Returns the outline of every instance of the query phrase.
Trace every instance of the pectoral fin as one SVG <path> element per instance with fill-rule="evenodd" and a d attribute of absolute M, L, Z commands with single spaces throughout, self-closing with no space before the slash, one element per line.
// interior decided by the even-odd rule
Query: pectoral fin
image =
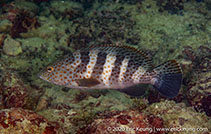
<path fill-rule="evenodd" d="M 76 81 L 78 85 L 78 86 L 85 87 L 90 87 L 95 86 L 99 84 L 100 84 L 99 80 L 93 78 L 90 78 L 86 79 L 77 79 Z"/>

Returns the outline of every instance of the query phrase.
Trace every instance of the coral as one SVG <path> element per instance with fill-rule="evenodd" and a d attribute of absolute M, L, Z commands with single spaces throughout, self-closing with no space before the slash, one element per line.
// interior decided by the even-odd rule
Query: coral
<path fill-rule="evenodd" d="M 15 40 L 10 37 L 8 37 L 4 40 L 3 51 L 8 55 L 16 56 L 21 53 L 22 53 L 22 49 L 20 44 L 21 43 Z"/>
<path fill-rule="evenodd" d="M 125 134 L 129 133 L 140 134 L 161 134 L 165 132 L 154 131 L 154 128 L 160 128 L 164 127 L 163 125 L 163 121 L 162 119 L 158 117 L 153 115 L 140 113 L 136 111 L 132 110 L 129 111 L 116 112 L 112 111 L 111 113 L 107 113 L 103 116 L 100 116 L 100 118 L 95 120 L 94 121 L 93 123 L 86 128 L 81 130 L 77 132 L 79 133 L 77 134 L 87 132 L 85 133 L 93 134 L 97 133 L 98 134 Z"/>
<path fill-rule="evenodd" d="M 40 115 L 37 114 L 32 111 L 19 108 L 12 108 L 10 109 L 6 109 L 0 110 L 0 133 L 9 134 L 13 133 L 16 134 L 39 134 L 63 134 L 58 131 L 59 126 L 54 124 L 50 122 Z"/>

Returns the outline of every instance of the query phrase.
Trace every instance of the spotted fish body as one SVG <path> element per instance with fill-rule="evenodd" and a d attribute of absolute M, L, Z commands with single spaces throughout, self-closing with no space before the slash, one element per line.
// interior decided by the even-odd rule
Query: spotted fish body
<path fill-rule="evenodd" d="M 139 84 L 152 84 L 159 92 L 165 96 L 169 97 L 173 97 L 177 95 L 179 91 L 181 83 L 182 76 L 180 66 L 175 60 L 171 60 L 160 65 L 152 69 L 151 60 L 144 52 L 128 46 L 104 45 L 100 46 L 93 46 L 77 50 L 71 55 L 65 56 L 62 60 L 58 61 L 51 65 L 50 65 L 40 73 L 40 78 L 41 78 L 49 82 L 71 88 L 84 89 L 123 89 Z"/>

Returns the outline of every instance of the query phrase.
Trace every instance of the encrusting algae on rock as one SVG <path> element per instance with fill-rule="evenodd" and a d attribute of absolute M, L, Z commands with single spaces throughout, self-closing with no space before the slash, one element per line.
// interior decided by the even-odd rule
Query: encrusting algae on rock
<path fill-rule="evenodd" d="M 62 134 L 57 131 L 57 130 L 59 127 L 52 123 L 48 122 L 48 120 L 44 118 L 44 117 L 34 112 L 29 110 L 25 110 L 20 108 L 12 108 L 10 109 L 6 109 L 0 110 L 0 133 L 3 134 Z"/>
<path fill-rule="evenodd" d="M 4 41 L 3 50 L 6 54 L 12 56 L 16 56 L 21 53 L 22 53 L 22 49 L 20 44 L 21 43 L 15 40 L 10 37 L 7 37 Z"/>

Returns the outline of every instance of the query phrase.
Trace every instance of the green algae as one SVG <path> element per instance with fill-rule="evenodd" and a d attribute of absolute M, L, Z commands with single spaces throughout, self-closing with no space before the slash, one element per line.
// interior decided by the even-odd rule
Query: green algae
<path fill-rule="evenodd" d="M 65 21 L 60 20 L 62 19 L 57 19 L 52 15 L 51 15 L 47 17 L 43 16 L 39 16 L 38 19 L 38 20 L 41 25 L 41 26 L 36 29 L 31 29 L 33 30 L 26 32 L 28 33 L 21 33 L 21 36 L 25 38 L 35 37 L 39 37 L 47 40 L 54 40 L 59 37 L 56 36 L 61 36 L 61 37 L 66 34 L 65 31 L 65 29 L 69 29 L 67 28 L 71 27 L 71 23 L 72 22 L 68 23 Z"/>
<path fill-rule="evenodd" d="M 157 64 L 168 59 L 172 59 L 177 57 L 183 49 L 183 45 L 189 45 L 196 46 L 199 44 L 209 43 L 210 37 L 208 36 L 210 31 L 210 25 L 208 22 L 205 31 L 199 31 L 200 29 L 191 30 L 196 34 L 191 37 L 191 33 L 187 29 L 189 24 L 195 25 L 201 22 L 202 24 L 205 18 L 203 16 L 196 16 L 195 18 L 191 18 L 191 13 L 184 13 L 184 16 L 178 15 L 170 15 L 165 12 L 163 13 L 159 13 L 155 2 L 148 0 L 142 3 L 142 9 L 138 9 L 136 5 L 123 4 L 121 5 L 116 3 L 114 4 L 108 4 L 99 8 L 99 3 L 94 5 L 93 8 L 98 8 L 99 11 L 104 9 L 112 11 L 112 10 L 117 9 L 122 6 L 126 12 L 128 10 L 132 17 L 136 22 L 133 32 L 138 33 L 141 39 L 138 46 L 139 47 L 152 50 L 157 52 L 153 58 L 156 59 L 153 61 Z M 53 61 L 55 58 L 53 54 L 55 52 L 59 52 L 54 48 L 57 46 L 61 46 L 68 49 L 72 49 L 67 47 L 67 41 L 69 34 L 65 33 L 65 30 L 68 29 L 73 35 L 77 31 L 75 30 L 78 24 L 74 24 L 66 19 L 61 19 L 57 20 L 54 16 L 51 15 L 47 17 L 41 16 L 40 15 L 39 20 L 42 26 L 37 29 L 33 29 L 26 33 L 21 33 L 22 37 L 24 37 L 23 42 L 28 38 L 39 37 L 46 40 L 45 47 L 47 47 L 48 51 L 47 53 L 43 53 L 40 51 L 37 52 L 43 57 L 49 57 L 47 60 Z M 36 38 L 32 43 L 30 42 L 26 45 L 32 48 L 37 45 L 33 43 L 34 42 L 40 42 L 40 39 Z M 185 10 L 190 10 L 197 15 L 198 13 L 189 9 L 189 2 L 185 6 Z M 95 27 L 91 27 L 96 31 L 101 31 L 99 26 Z M 168 53 L 170 52 L 165 50 L 173 49 L 175 51 L 172 53 Z M 88 11 L 87 15 L 93 16 L 93 14 L 90 14 Z M 63 11 L 68 8 L 63 9 L 57 9 Z M 59 41 L 54 40 L 59 37 Z M 187 19 L 189 21 L 183 21 Z M 77 7 L 76 5 L 72 7 Z M 150 8 L 146 8 L 150 6 Z M 25 66 L 24 64 L 21 66 Z M 194 22 L 194 24 L 191 23 Z"/>
<path fill-rule="evenodd" d="M 148 101 L 144 98 L 136 98 L 132 99 L 134 103 L 134 108 L 140 110 L 140 111 L 147 108 L 149 106 Z"/>
<path fill-rule="evenodd" d="M 195 3 L 186 3 L 183 16 L 179 15 L 171 15 L 166 12 L 160 13 L 157 6 L 155 1 L 147 0 L 142 2 L 142 8 L 140 9 L 135 5 L 123 4 L 121 5 L 117 3 L 111 4 L 106 4 L 100 7 L 100 4 L 96 2 L 93 7 L 98 9 L 98 11 L 106 9 L 111 11 L 120 7 L 124 7 L 124 10 L 129 12 L 134 21 L 136 21 L 133 32 L 138 34 L 141 39 L 138 46 L 145 49 L 149 49 L 157 52 L 153 58 L 156 59 L 153 61 L 157 64 L 168 59 L 176 58 L 180 55 L 184 45 L 190 45 L 197 49 L 198 44 L 203 44 L 210 43 L 210 22 L 206 20 L 206 16 L 199 14 L 197 10 L 192 10 L 192 6 L 199 6 Z M 66 19 L 62 19 L 57 20 L 54 16 L 51 15 L 47 17 L 45 16 L 40 16 L 39 20 L 42 26 L 37 29 L 33 29 L 26 33 L 21 33 L 22 37 L 24 37 L 23 42 L 29 38 L 38 37 L 46 40 L 46 46 L 49 51 L 47 54 L 40 51 L 38 51 L 43 58 L 48 54 L 49 59 L 55 59 L 53 53 L 59 50 L 55 50 L 55 46 L 62 46 L 68 49 L 67 44 L 67 38 L 70 35 L 64 32 L 67 28 L 73 35 L 76 31 L 78 24 L 74 24 Z M 41 40 L 37 38 L 27 44 L 33 50 L 34 46 L 38 46 L 37 45 L 32 42 L 39 42 Z M 96 31 L 100 31 L 99 27 L 92 27 Z M 190 23 L 194 29 L 188 30 Z M 204 26 L 204 30 L 200 30 L 200 24 Z M 69 5 L 64 9 L 57 9 L 63 11 L 71 5 Z M 165 50 L 169 50 L 174 49 L 173 53 Z M 92 12 L 87 12 L 88 15 L 93 16 L 93 14 L 89 14 Z M 71 6 L 76 7 L 80 7 L 82 6 L 75 6 L 73 3 Z M 201 10 L 205 5 L 202 4 L 200 8 Z M 190 17 L 193 13 L 195 17 Z M 59 37 L 59 41 L 54 40 Z M 25 66 L 23 63 L 21 67 Z M 55 3 L 51 5 L 56 5 Z M 185 11 L 190 11 L 186 13 Z"/>
<path fill-rule="evenodd" d="M 26 11 L 30 11 L 32 13 L 37 13 L 39 10 L 39 6 L 32 2 L 26 1 L 20 1 L 22 2 L 18 1 L 14 1 L 13 5 L 14 4 L 16 8 L 17 9 L 21 9 Z"/>
<path fill-rule="evenodd" d="M 61 1 L 55 1 L 51 2 L 51 3 L 50 7 L 55 10 L 52 12 L 55 12 L 55 16 L 59 16 L 61 17 L 63 16 L 60 14 L 65 14 L 63 13 L 67 12 L 72 9 L 76 9 L 83 10 L 83 8 L 81 4 L 77 2 L 67 1 L 68 0 L 65 0 Z"/>
<path fill-rule="evenodd" d="M 89 124 L 93 122 L 93 121 L 96 117 L 96 113 L 93 113 L 95 112 L 88 110 L 90 111 L 79 110 L 74 112 L 77 112 L 77 115 L 75 116 L 73 116 L 72 121 L 73 124 L 77 126 L 80 126 L 80 128 L 84 127 Z"/>
<path fill-rule="evenodd" d="M 183 14 L 185 15 L 171 15 L 166 12 L 160 13 L 159 8 L 156 4 L 156 1 L 150 0 L 146 0 L 142 2 L 141 8 L 135 5 L 128 5 L 126 4 L 120 5 L 131 14 L 131 18 L 136 22 L 133 32 L 138 34 L 140 36 L 141 40 L 139 43 L 140 48 L 144 48 L 152 50 L 157 52 L 154 58 L 156 63 L 170 59 L 177 58 L 181 53 L 184 45 L 190 45 L 197 49 L 199 45 L 204 44 L 210 43 L 211 39 L 209 35 L 211 34 L 209 28 L 210 30 L 210 22 L 207 21 L 208 16 L 205 16 L 199 13 L 199 11 L 204 10 L 202 11 L 209 13 L 205 10 L 202 9 L 206 7 L 202 4 L 200 8 L 197 8 L 199 4 L 195 2 L 191 2 L 184 4 L 185 8 Z M 112 8 L 115 7 L 115 4 L 107 8 Z M 165 50 L 174 50 L 173 53 L 168 51 Z M 193 10 L 193 6 L 198 10 Z"/>
<path fill-rule="evenodd" d="M 76 102 L 75 98 L 76 94 L 81 95 L 81 91 L 72 89 L 67 92 L 63 92 L 60 88 L 50 88 L 48 89 L 47 89 L 44 95 L 45 96 L 52 98 L 52 100 L 50 103 L 51 106 L 60 105 L 65 105 L 65 107 L 70 107 L 68 108 L 62 108 L 58 109 L 54 108 L 50 108 L 44 109 L 38 112 L 40 114 L 47 118 L 48 120 L 53 121 L 58 121 L 62 120 L 64 121 L 64 125 L 62 124 L 64 127 L 66 131 L 74 133 L 79 129 L 85 127 L 89 124 L 96 118 L 97 118 L 98 113 L 102 113 L 108 111 L 119 111 L 126 110 L 133 107 L 133 103 L 129 98 L 128 96 L 123 95 L 117 91 L 113 91 L 111 90 L 96 98 L 89 95 L 85 98 L 79 101 L 77 100 Z"/>
<path fill-rule="evenodd" d="M 70 89 L 67 93 L 62 91 L 61 89 L 62 88 L 57 86 L 52 88 L 46 89 L 45 95 L 49 97 L 53 98 L 51 104 L 55 104 L 62 103 L 66 104 L 66 102 L 68 102 L 67 105 L 69 106 L 77 109 L 78 108 L 83 109 L 83 108 L 87 109 L 91 108 L 95 113 L 100 112 L 102 112 L 108 110 L 117 110 L 121 111 L 129 108 L 133 106 L 133 102 L 134 101 L 130 100 L 129 96 L 119 92 L 120 91 L 110 90 L 106 91 L 106 93 L 101 92 L 97 91 L 98 97 L 92 97 L 89 93 L 89 91 L 82 91 L 75 89 Z M 80 92 L 85 92 L 86 95 L 87 93 L 87 97 L 79 101 L 75 100 L 75 96 L 80 95 Z"/>
<path fill-rule="evenodd" d="M 193 29 L 194 34 L 193 35 L 189 29 L 188 31 L 189 25 L 189 24 L 194 25 L 203 25 L 203 23 L 206 23 L 206 16 L 200 15 L 197 12 L 197 10 L 193 10 L 189 8 L 188 7 L 191 4 L 191 6 L 198 6 L 197 3 L 188 3 L 185 6 L 185 10 L 192 11 L 190 12 L 185 12 L 184 10 L 184 15 L 175 15 L 167 14 L 166 12 L 162 13 L 159 13 L 158 8 L 156 5 L 155 1 L 146 0 L 142 4 L 141 12 L 145 12 L 139 14 L 137 13 L 132 16 L 136 20 L 137 24 L 136 26 L 138 31 L 139 31 L 141 39 L 143 39 L 140 43 L 140 47 L 148 48 L 153 50 L 158 51 L 155 56 L 154 59 L 159 60 L 166 61 L 164 60 L 175 58 L 180 54 L 183 49 L 184 44 L 185 45 L 190 45 L 194 47 L 195 48 L 201 44 L 205 44 L 210 42 L 211 38 L 209 36 L 210 32 L 206 30 L 202 30 L 199 28 Z M 171 50 L 169 49 L 173 49 L 175 50 L 172 54 L 165 50 Z M 145 8 L 149 6 L 150 4 L 151 8 Z M 187 9 L 186 8 L 187 5 Z"/>
<path fill-rule="evenodd" d="M 60 106 L 60 108 L 50 108 L 44 109 L 38 112 L 40 114 L 47 118 L 48 120 L 53 121 L 57 121 L 64 120 L 64 128 L 69 132 L 75 133 L 78 129 L 85 127 L 89 124 L 96 118 L 97 118 L 99 113 L 102 113 L 108 111 L 120 111 L 129 109 L 133 107 L 134 103 L 130 100 L 129 96 L 127 96 L 117 91 L 110 90 L 108 91 L 104 91 L 100 92 L 96 90 L 91 93 L 93 96 L 93 92 L 96 92 L 94 96 L 96 97 L 91 96 L 88 91 L 82 91 L 75 89 L 71 89 L 67 92 L 63 92 L 60 87 L 53 87 L 51 88 L 47 88 L 44 94 L 47 98 L 52 98 L 51 102 L 50 103 L 51 106 Z M 81 97 L 80 96 L 81 100 L 76 99 L 76 95 L 81 96 L 83 95 L 86 94 L 86 97 Z"/>

